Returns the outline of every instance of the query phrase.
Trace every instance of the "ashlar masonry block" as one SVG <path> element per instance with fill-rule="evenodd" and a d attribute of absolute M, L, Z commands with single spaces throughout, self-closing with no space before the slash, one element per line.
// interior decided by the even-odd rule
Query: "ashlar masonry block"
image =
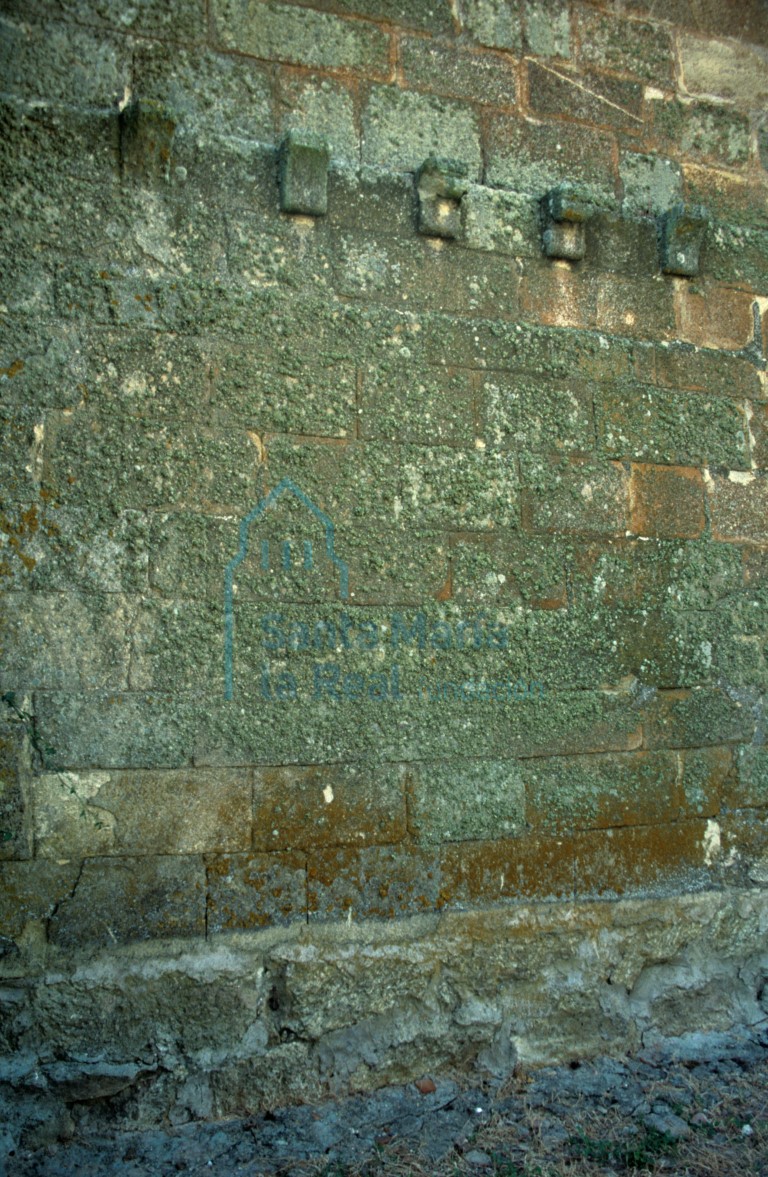
<path fill-rule="evenodd" d="M 280 207 L 283 212 L 316 216 L 326 215 L 327 209 L 327 180 L 330 149 L 326 140 L 309 132 L 290 131 L 284 139 L 279 152 L 279 165 Z"/>

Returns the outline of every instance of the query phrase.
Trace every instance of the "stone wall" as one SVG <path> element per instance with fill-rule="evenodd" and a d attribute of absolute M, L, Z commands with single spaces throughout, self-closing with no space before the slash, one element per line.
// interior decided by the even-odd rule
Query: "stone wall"
<path fill-rule="evenodd" d="M 7 1079 L 32 1125 L 56 1108 L 58 1130 L 107 1110 L 128 1123 L 216 1115 L 409 1077 L 432 1065 L 505 1067 L 765 1020 L 768 774 L 764 706 L 768 672 L 768 399 L 765 372 L 768 14 L 761 3 L 643 5 L 533 0 L 174 0 L 5 0 L 0 34 L 4 219 L 0 577 L 2 583 L 0 996 Z"/>

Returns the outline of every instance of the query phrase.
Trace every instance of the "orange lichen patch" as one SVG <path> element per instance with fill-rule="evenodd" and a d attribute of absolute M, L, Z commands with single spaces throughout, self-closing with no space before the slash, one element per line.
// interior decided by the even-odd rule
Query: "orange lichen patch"
<path fill-rule="evenodd" d="M 279 768 L 262 770 L 257 773 L 254 792 L 254 847 L 261 850 L 312 848 L 349 845 L 359 848 L 378 843 L 397 843 L 406 835 L 404 788 L 399 770 L 392 766 L 382 766 L 376 771 L 363 772 L 351 767 L 319 766 L 307 768 Z"/>
<path fill-rule="evenodd" d="M 404 850 L 399 847 L 374 846 L 361 850 L 347 848 L 314 852 L 309 855 L 307 872 L 309 913 L 329 918 L 350 912 L 355 918 L 391 918 L 412 913 L 432 910 L 436 907 L 438 888 L 438 864 L 435 855 L 414 850 Z"/>
<path fill-rule="evenodd" d="M 252 929 L 306 918 L 306 877 L 304 856 L 298 852 L 270 855 L 236 854 L 206 858 L 208 930 Z"/>
<path fill-rule="evenodd" d="M 674 467 L 643 464 L 633 464 L 630 486 L 631 518 L 631 529 L 635 534 L 663 538 L 697 538 L 705 528 L 704 485 L 701 471 L 691 467 Z"/>
<path fill-rule="evenodd" d="M 513 898 L 567 897 L 573 894 L 573 840 L 569 837 L 551 837 L 527 836 L 497 841 L 484 841 L 449 845 L 442 851 L 439 907 L 464 902 L 496 902 Z"/>
<path fill-rule="evenodd" d="M 700 877 L 707 867 L 708 837 L 708 823 L 702 819 L 654 825 L 589 832 L 575 836 L 576 894 L 622 894 L 633 891 L 653 890 L 666 885 L 679 887 Z"/>
<path fill-rule="evenodd" d="M 17 358 L 7 369 L 0 369 L 0 377 L 4 376 L 10 379 L 14 377 L 24 369 L 25 365 L 23 360 Z"/>

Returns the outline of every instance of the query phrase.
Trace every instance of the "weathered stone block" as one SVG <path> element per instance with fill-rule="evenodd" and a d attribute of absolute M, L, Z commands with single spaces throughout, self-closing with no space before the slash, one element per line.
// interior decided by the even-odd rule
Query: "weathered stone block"
<path fill-rule="evenodd" d="M 688 890 L 704 889 L 712 878 L 711 863 L 720 848 L 707 822 L 694 820 L 583 833 L 576 836 L 574 852 L 575 864 L 575 888 L 577 895 L 667 894 L 681 888 Z"/>
<path fill-rule="evenodd" d="M 28 859 L 32 853 L 32 842 L 26 791 L 22 779 L 23 770 L 27 766 L 29 755 L 28 739 L 30 734 L 26 729 L 32 722 L 25 718 L 25 713 L 20 704 L 5 697 L 0 703 L 0 800 L 0 859 Z"/>
<path fill-rule="evenodd" d="M 42 862 L 35 859 L 23 862 L 0 862 L 0 947 L 7 948 L 8 944 L 2 942 L 18 940 L 29 923 L 37 924 L 47 920 L 72 891 L 78 878 L 79 864 L 75 862 Z"/>
<path fill-rule="evenodd" d="M 597 272 L 617 273 L 637 282 L 656 275 L 658 271 L 658 248 L 656 226 L 650 218 L 640 219 L 616 215 L 615 213 L 597 211 L 585 224 L 586 249 L 590 260 L 590 267 Z"/>
<path fill-rule="evenodd" d="M 247 850 L 251 844 L 251 773 L 249 769 L 191 769 L 175 771 L 120 772 L 110 771 L 44 774 L 33 779 L 31 785 L 35 803 L 35 830 L 37 853 L 43 858 L 58 858 L 67 855 L 129 855 L 141 853 L 178 855 Z"/>
<path fill-rule="evenodd" d="M 59 903 L 49 922 L 49 938 L 54 945 L 70 950 L 80 950 L 163 937 L 201 936 L 205 929 L 205 875 L 202 859 L 194 856 L 145 856 L 133 858 L 95 858 L 86 860 L 71 894 Z"/>
<path fill-rule="evenodd" d="M 672 339 L 677 335 L 674 292 L 670 284 L 657 277 L 653 279 L 632 279 L 619 275 L 610 275 L 599 279 L 597 298 L 597 326 L 601 331 L 649 340 Z"/>
<path fill-rule="evenodd" d="M 479 43 L 496 49 L 519 50 L 522 46 L 522 29 L 518 5 L 501 5 L 492 0 L 465 0 L 462 6 L 461 17 L 463 28 Z"/>
<path fill-rule="evenodd" d="M 362 155 L 363 163 L 400 171 L 416 171 L 429 156 L 462 160 L 467 165 L 469 178 L 479 179 L 482 163 L 479 126 L 475 114 L 460 102 L 398 89 L 394 87 L 374 86 L 363 112 L 363 136 Z"/>
<path fill-rule="evenodd" d="M 612 141 L 609 136 L 582 126 L 562 123 L 532 122 L 501 114 L 490 118 L 487 133 L 487 158 L 485 181 L 490 185 L 509 188 L 541 197 L 551 186 L 567 181 L 593 184 L 608 193 L 613 191 L 615 170 Z"/>
<path fill-rule="evenodd" d="M 522 465 L 522 508 L 524 525 L 533 531 L 594 533 L 607 535 L 624 534 L 628 525 L 628 480 L 625 470 L 617 463 L 602 463 L 581 459 L 558 461 L 532 456 L 526 458 Z"/>
<path fill-rule="evenodd" d="M 207 858 L 207 926 L 209 933 L 258 928 L 307 920 L 307 883 L 306 856 L 299 852 L 292 851 L 278 854 L 243 854 Z"/>
<path fill-rule="evenodd" d="M 127 599 L 110 595 L 92 595 L 84 597 L 76 594 L 14 592 L 4 595 L 0 631 L 0 639 L 6 651 L 0 681 L 1 690 L 30 690 L 45 688 L 121 689 L 127 685 L 129 654 L 129 632 L 133 618 L 133 609 Z"/>
<path fill-rule="evenodd" d="M 283 212 L 321 216 L 327 212 L 327 174 L 330 157 L 330 149 L 326 140 L 307 131 L 290 131 L 283 140 L 279 154 L 280 205 Z"/>
<path fill-rule="evenodd" d="M 601 756 L 533 759 L 520 765 L 520 772 L 525 784 L 526 816 L 529 825 L 551 834 L 569 834 L 579 830 L 644 825 L 665 821 L 675 821 L 683 808 L 683 799 L 679 784 L 679 768 L 677 755 L 671 752 L 632 752 Z"/>
<path fill-rule="evenodd" d="M 513 107 L 516 102 L 517 78 L 513 62 L 499 56 L 466 52 L 453 46 L 413 37 L 404 37 L 400 44 L 400 59 L 406 83 L 411 88 L 421 89 L 437 94 L 490 104 L 499 107 Z"/>
<path fill-rule="evenodd" d="M 286 849 L 339 846 L 363 847 L 373 843 L 398 843 L 406 834 L 404 772 L 403 766 L 364 764 L 357 765 L 332 765 L 307 768 L 257 769 L 254 788 L 253 845 L 258 850 L 270 851 Z"/>
<path fill-rule="evenodd" d="M 570 12 L 567 0 L 524 0 L 523 8 L 525 45 L 530 52 L 537 56 L 566 58 L 570 56 Z"/>
<path fill-rule="evenodd" d="M 361 434 L 365 438 L 412 442 L 424 444 L 435 443 L 469 446 L 474 442 L 476 432 L 473 379 L 471 373 L 461 369 L 441 369 L 419 365 L 415 372 L 410 360 L 398 357 L 387 362 L 367 365 L 363 372 L 360 421 Z"/>
<path fill-rule="evenodd" d="M 678 291 L 677 298 L 680 314 L 680 334 L 682 338 L 701 348 L 741 350 L 747 348 L 753 341 L 755 333 L 754 300 L 752 294 L 715 286 L 703 292 L 686 288 Z"/>
<path fill-rule="evenodd" d="M 141 41 L 136 44 L 133 61 L 133 92 L 137 97 L 140 119 L 146 103 L 149 118 L 144 133 L 152 129 L 153 111 L 160 115 L 155 151 L 162 145 L 164 132 L 163 115 L 175 124 L 174 166 L 189 164 L 184 148 L 187 142 L 201 136 L 256 141 L 272 146 L 274 134 L 271 79 L 265 66 L 238 56 L 226 56 L 203 49 L 196 51 L 174 44 L 163 41 Z"/>
<path fill-rule="evenodd" d="M 359 920 L 372 918 L 387 919 L 434 910 L 440 885 L 440 875 L 437 856 L 432 853 L 397 847 L 372 846 L 364 849 L 352 848 L 319 850 L 309 853 L 307 869 L 308 908 L 310 922 L 333 919 Z"/>
<path fill-rule="evenodd" d="M 328 14 L 310 10 L 298 11 L 291 6 L 275 3 L 260 3 L 256 6 L 244 6 L 228 0 L 215 0 L 212 9 L 213 26 L 219 46 L 264 59 L 288 62 L 314 67 L 363 71 L 369 76 L 386 76 L 389 72 L 389 36 L 373 25 L 359 21 L 350 21 Z"/>
<path fill-rule="evenodd" d="M 355 100 L 351 88 L 321 75 L 308 76 L 304 73 L 284 68 L 278 74 L 278 88 L 281 131 L 303 135 L 308 132 L 326 142 L 335 165 L 358 166 L 360 158 L 360 140 L 355 118 Z"/>
<path fill-rule="evenodd" d="M 527 64 L 528 72 L 529 102 L 533 111 L 544 116 L 559 116 L 565 110 L 573 117 L 599 127 L 617 128 L 632 133 L 642 129 L 643 89 L 638 83 L 586 71 L 578 73 L 564 65 L 556 70 L 550 66 L 544 67 L 530 60 Z"/>
<path fill-rule="evenodd" d="M 604 450 L 612 457 L 684 466 L 718 465 L 743 469 L 749 465 L 745 421 L 739 406 L 730 398 L 679 394 L 636 385 L 619 387 L 603 387 L 596 392 L 595 405 L 598 433 Z"/>
<path fill-rule="evenodd" d="M 120 112 L 120 154 L 124 173 L 141 182 L 150 184 L 159 180 L 168 180 L 173 140 L 176 128 L 176 122 L 170 110 L 161 103 L 145 99 L 136 99 Z"/>
<path fill-rule="evenodd" d="M 631 215 L 651 216 L 663 214 L 682 199 L 682 170 L 675 161 L 653 155 L 626 153 L 620 158 L 619 173 L 623 188 L 623 209 Z"/>
<path fill-rule="evenodd" d="M 580 59 L 582 63 L 601 70 L 605 69 L 633 75 L 649 82 L 668 87 L 671 83 L 674 67 L 674 52 L 672 38 L 669 29 L 643 21 L 622 19 L 616 12 L 604 13 L 583 5 L 577 10 L 577 23 L 580 46 Z"/>
<path fill-rule="evenodd" d="M 630 491 L 632 507 L 631 530 L 639 535 L 666 538 L 695 538 L 702 533 L 706 522 L 704 506 L 704 485 L 701 472 L 696 468 L 656 466 L 635 464 L 632 468 Z"/>
<path fill-rule="evenodd" d="M 701 687 L 693 690 L 666 691 L 657 694 L 647 707 L 646 739 L 649 747 L 687 748 L 751 740 L 754 733 L 755 720 L 748 703 L 730 697 L 719 688 Z"/>
<path fill-rule="evenodd" d="M 592 448 L 594 436 L 591 397 L 588 386 L 578 379 L 566 381 L 509 376 L 504 373 L 492 373 L 483 382 L 481 389 L 481 409 L 484 421 L 484 435 L 487 446 L 553 453 L 587 452 Z"/>
<path fill-rule="evenodd" d="M 511 899 L 536 898 L 570 898 L 574 892 L 574 841 L 568 837 L 546 838 L 529 835 L 524 837 L 460 843 L 443 847 L 440 860 L 441 878 L 439 906 L 446 907 L 482 906 L 507 902 Z"/>
<path fill-rule="evenodd" d="M 523 775 L 521 767 L 516 761 L 472 760 L 459 764 L 440 762 L 420 762 L 410 769 L 408 783 L 410 831 L 420 845 L 509 837 L 524 832 L 525 826 Z"/>
<path fill-rule="evenodd" d="M 714 475 L 707 482 L 712 520 L 713 533 L 716 539 L 764 544 L 768 541 L 768 479 L 748 471 L 731 471 L 728 476 Z"/>
<path fill-rule="evenodd" d="M 5 94 L 30 102 L 39 101 L 61 103 L 74 106 L 113 109 L 130 84 L 130 52 L 127 42 L 116 37 L 97 35 L 77 24 L 51 21 L 49 8 L 45 14 L 45 24 L 24 20 L 2 19 L 1 26 L 3 89 Z"/>
<path fill-rule="evenodd" d="M 178 507 L 245 510 L 260 498 L 258 484 L 259 468 L 263 454 L 244 429 L 176 428 L 169 423 L 140 423 L 114 413 L 101 415 L 86 408 L 52 422 L 46 438 L 46 460 L 44 488 L 66 506 L 106 508 L 112 510 Z"/>
<path fill-rule="evenodd" d="M 765 75 L 764 61 L 759 51 L 747 45 L 712 40 L 683 33 L 680 40 L 680 55 L 682 70 L 682 86 L 688 94 L 710 96 L 734 100 L 739 105 L 749 109 L 755 108 L 768 97 L 768 82 Z"/>
<path fill-rule="evenodd" d="M 750 154 L 749 122 L 747 117 L 731 107 L 707 102 L 682 103 L 674 99 L 656 100 L 653 105 L 653 127 L 662 151 L 679 150 L 689 159 L 740 168 L 748 162 Z"/>
<path fill-rule="evenodd" d="M 659 228 L 661 267 L 664 273 L 691 277 L 699 274 L 701 263 L 701 251 L 708 223 L 708 216 L 705 210 L 699 206 L 687 207 L 679 203 L 661 217 Z"/>
<path fill-rule="evenodd" d="M 729 803 L 727 799 L 735 777 L 734 750 L 728 746 L 686 750 L 682 754 L 682 777 L 681 782 L 684 799 L 683 815 L 702 817 L 715 817 L 724 805 Z"/>
<path fill-rule="evenodd" d="M 465 533 L 453 537 L 451 545 L 451 595 L 458 603 L 488 606 L 492 604 L 523 604 L 532 609 L 557 609 L 565 606 L 567 597 L 566 574 L 568 551 L 566 544 L 539 536 Z"/>
<path fill-rule="evenodd" d="M 758 371 L 748 359 L 719 351 L 697 348 L 690 344 L 678 343 L 663 343 L 655 348 L 655 382 L 660 385 L 678 389 L 686 388 L 711 394 L 726 395 L 742 398 L 747 397 L 762 398 L 763 392 Z"/>

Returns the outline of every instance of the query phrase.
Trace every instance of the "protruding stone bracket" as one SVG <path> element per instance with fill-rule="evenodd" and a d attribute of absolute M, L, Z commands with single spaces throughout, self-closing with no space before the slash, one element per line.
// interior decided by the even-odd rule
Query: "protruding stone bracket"
<path fill-rule="evenodd" d="M 544 255 L 551 258 L 578 261 L 584 257 L 586 250 L 585 223 L 596 211 L 593 203 L 588 196 L 569 185 L 563 185 L 549 191 L 542 200 L 543 233 L 542 238 Z"/>
<path fill-rule="evenodd" d="M 660 256 L 662 271 L 667 274 L 692 277 L 697 276 L 700 271 L 701 250 L 704 240 L 709 217 L 706 209 L 696 205 L 685 205 L 681 203 L 674 206 L 659 219 L 659 238 Z"/>
<path fill-rule="evenodd" d="M 290 131 L 285 137 L 279 149 L 278 166 L 281 211 L 288 213 L 321 216 L 327 214 L 327 180 L 330 157 L 330 148 L 326 140 L 309 132 Z"/>
<path fill-rule="evenodd" d="M 421 166 L 416 176 L 416 185 L 419 203 L 418 230 L 421 234 L 454 240 L 462 234 L 461 202 L 468 189 L 468 167 L 459 161 L 430 157 Z"/>
<path fill-rule="evenodd" d="M 173 138 L 176 130 L 176 119 L 163 104 L 145 99 L 135 99 L 123 108 L 119 113 L 120 159 L 123 173 L 143 182 L 151 183 L 161 179 L 168 180 Z"/>

